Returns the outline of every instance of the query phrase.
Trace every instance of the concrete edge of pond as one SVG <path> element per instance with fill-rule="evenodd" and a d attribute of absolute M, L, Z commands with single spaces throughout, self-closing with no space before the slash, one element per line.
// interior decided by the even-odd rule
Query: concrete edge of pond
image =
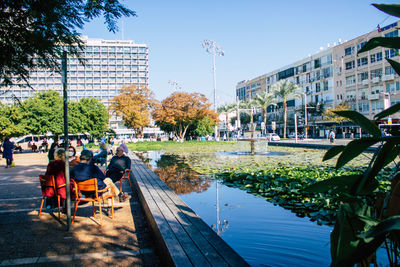
<path fill-rule="evenodd" d="M 208 266 L 249 266 L 247 262 L 236 252 L 219 236 L 177 195 L 151 170 L 133 153 L 128 154 L 132 160 L 132 167 L 133 181 L 142 207 L 147 221 L 151 229 L 160 259 L 162 265 L 175 266 L 197 266 L 201 265 Z"/>
<path fill-rule="evenodd" d="M 319 144 L 301 143 L 297 143 L 280 141 L 278 142 L 269 142 L 268 145 L 271 146 L 293 147 L 301 148 L 318 149 L 327 150 L 333 147 L 334 147 L 338 145 Z M 374 153 L 377 149 L 377 147 L 370 147 L 365 150 L 365 151 L 369 153 Z"/>

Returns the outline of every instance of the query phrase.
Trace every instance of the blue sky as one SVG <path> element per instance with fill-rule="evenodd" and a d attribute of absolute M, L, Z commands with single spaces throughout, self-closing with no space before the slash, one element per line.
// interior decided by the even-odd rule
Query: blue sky
<path fill-rule="evenodd" d="M 81 33 L 92 38 L 117 39 L 133 40 L 137 43 L 144 43 L 149 45 L 149 86 L 158 100 L 163 100 L 174 91 L 168 80 L 178 81 L 182 91 L 203 93 L 213 103 L 213 87 L 212 56 L 205 51 L 201 44 L 206 39 L 214 40 L 224 49 L 225 56 L 216 58 L 217 88 L 217 105 L 235 101 L 235 85 L 240 81 L 253 78 L 301 59 L 317 52 L 321 46 L 326 48 L 328 43 L 337 42 L 339 38 L 349 40 L 365 33 L 376 29 L 378 23 L 382 27 L 397 20 L 371 6 L 373 2 L 362 0 L 337 0 L 333 1 L 319 0 L 246 0 L 205 0 L 199 1 L 190 0 L 150 1 L 120 1 L 137 13 L 137 17 L 124 18 L 119 21 L 120 31 L 114 34 L 109 32 L 101 19 L 88 23 Z M 378 3 L 397 3 L 394 1 L 379 1 Z"/>

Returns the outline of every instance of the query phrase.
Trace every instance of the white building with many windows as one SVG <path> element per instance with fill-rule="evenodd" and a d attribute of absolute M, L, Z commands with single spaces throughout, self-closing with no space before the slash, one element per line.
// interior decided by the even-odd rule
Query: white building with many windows
<path fill-rule="evenodd" d="M 87 97 L 94 97 L 100 99 L 107 107 L 110 99 L 119 94 L 122 87 L 134 84 L 138 86 L 148 86 L 148 46 L 145 44 L 137 44 L 131 40 L 113 40 L 93 39 L 86 37 L 82 37 L 85 44 L 85 49 L 80 54 L 85 63 L 83 66 L 77 58 L 70 57 L 67 62 L 68 78 L 68 96 L 69 100 L 76 100 Z M 30 97 L 37 92 L 52 90 L 58 91 L 62 96 L 62 83 L 61 74 L 46 70 L 40 69 L 31 71 L 29 82 L 32 88 L 16 85 L 12 87 L 4 94 L 0 96 L 1 103 L 12 103 L 16 98 L 22 101 Z M 110 128 L 114 129 L 117 133 L 127 136 L 133 134 L 132 130 L 126 128 L 118 118 L 113 118 L 110 122 Z"/>
<path fill-rule="evenodd" d="M 271 87 L 278 81 L 287 79 L 296 84 L 304 95 L 302 99 L 290 99 L 288 103 L 289 121 L 304 103 L 304 98 L 307 97 L 307 103 L 323 103 L 325 110 L 345 102 L 351 109 L 359 112 L 372 119 L 374 115 L 394 104 L 400 102 L 400 79 L 385 58 L 393 58 L 398 61 L 399 55 L 396 50 L 379 47 L 364 53 L 356 54 L 372 37 L 399 37 L 397 26 L 400 22 L 396 22 L 348 41 L 339 41 L 326 49 L 281 68 L 252 79 L 239 82 L 236 87 L 237 100 L 244 101 L 251 99 L 260 91 L 270 92 Z M 322 137 L 326 134 L 327 127 L 336 127 L 331 123 L 324 121 L 320 118 L 314 118 L 313 136 Z M 339 134 L 352 134 L 358 137 L 361 133 L 361 129 L 350 126 L 341 128 Z M 271 119 L 279 121 L 279 102 L 278 109 L 272 109 Z M 391 121 L 399 121 L 400 117 L 396 116 Z"/>

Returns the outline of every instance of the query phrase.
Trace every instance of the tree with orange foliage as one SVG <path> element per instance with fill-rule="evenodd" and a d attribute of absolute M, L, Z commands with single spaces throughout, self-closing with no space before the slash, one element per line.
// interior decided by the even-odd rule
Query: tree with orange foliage
<path fill-rule="evenodd" d="M 209 103 L 207 98 L 202 94 L 197 93 L 175 92 L 160 103 L 152 112 L 152 116 L 156 123 L 163 131 L 170 132 L 174 132 L 176 136 L 179 140 L 184 140 L 187 131 L 190 125 L 195 123 L 205 117 L 209 117 L 216 123 L 218 119 L 218 115 L 214 111 L 210 109 L 211 104 Z"/>
<path fill-rule="evenodd" d="M 153 91 L 144 86 L 129 85 L 131 86 L 124 87 L 119 95 L 114 97 L 111 101 L 109 109 L 110 111 L 118 116 L 121 116 L 123 120 L 126 127 L 134 129 L 136 133 L 136 136 L 141 137 L 143 132 L 143 127 L 149 125 L 150 121 L 150 109 L 155 106 L 156 102 L 153 96 Z"/>

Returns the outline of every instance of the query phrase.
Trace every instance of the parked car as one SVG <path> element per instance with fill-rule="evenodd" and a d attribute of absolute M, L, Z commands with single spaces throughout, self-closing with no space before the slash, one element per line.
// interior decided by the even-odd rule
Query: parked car
<path fill-rule="evenodd" d="M 304 135 L 299 133 L 297 133 L 297 138 L 299 139 L 303 139 L 304 137 Z M 289 138 L 295 138 L 295 133 L 293 132 L 289 134 L 288 137 Z"/>
<path fill-rule="evenodd" d="M 268 133 L 266 136 L 268 141 L 280 141 L 280 139 L 279 135 L 278 135 L 274 133 Z"/>

